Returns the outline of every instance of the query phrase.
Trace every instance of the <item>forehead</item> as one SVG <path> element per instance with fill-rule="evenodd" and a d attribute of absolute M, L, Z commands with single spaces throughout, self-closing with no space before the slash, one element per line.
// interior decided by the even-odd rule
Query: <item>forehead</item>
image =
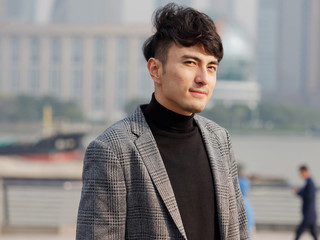
<path fill-rule="evenodd" d="M 186 56 L 193 57 L 197 58 L 203 61 L 214 62 L 212 61 L 217 62 L 217 58 L 216 57 L 212 55 L 207 53 L 204 48 L 203 45 L 199 44 L 188 47 L 176 44 L 172 44 L 169 49 L 168 52 L 168 60 L 178 59 L 186 57 Z"/>

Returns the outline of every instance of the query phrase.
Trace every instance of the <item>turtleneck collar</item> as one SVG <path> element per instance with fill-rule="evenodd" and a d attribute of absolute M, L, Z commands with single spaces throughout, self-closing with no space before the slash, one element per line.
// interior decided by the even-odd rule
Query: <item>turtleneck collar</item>
<path fill-rule="evenodd" d="M 187 116 L 176 113 L 168 109 L 163 106 L 158 102 L 153 93 L 150 103 L 145 107 L 144 111 L 143 111 L 148 122 L 150 121 L 152 125 L 153 124 L 158 128 L 162 130 L 174 132 L 188 132 L 194 130 L 195 126 L 195 124 L 193 120 L 194 114 L 190 115 L 192 116 Z"/>

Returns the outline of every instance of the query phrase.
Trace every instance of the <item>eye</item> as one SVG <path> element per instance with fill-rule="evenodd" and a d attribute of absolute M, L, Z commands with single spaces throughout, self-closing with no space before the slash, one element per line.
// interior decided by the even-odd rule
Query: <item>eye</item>
<path fill-rule="evenodd" d="M 187 60 L 189 61 L 185 61 L 185 64 L 190 65 L 195 65 L 196 64 L 195 61 Z"/>
<path fill-rule="evenodd" d="M 208 66 L 208 70 L 209 69 L 212 71 L 217 71 L 217 66 L 213 65 Z"/>

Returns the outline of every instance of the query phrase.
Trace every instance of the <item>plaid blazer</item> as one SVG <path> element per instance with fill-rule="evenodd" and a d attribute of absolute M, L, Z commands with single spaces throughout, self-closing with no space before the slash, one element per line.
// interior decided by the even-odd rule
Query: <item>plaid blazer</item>
<path fill-rule="evenodd" d="M 172 187 L 154 138 L 139 106 L 132 115 L 116 123 L 110 127 L 87 147 L 84 163 L 83 174 L 83 184 L 77 222 L 77 240 L 93 240 L 108 239 L 112 240 L 129 239 L 145 240 L 150 239 L 187 239 Z M 228 132 L 215 123 L 196 114 L 195 119 L 199 127 L 205 144 L 213 174 L 216 192 L 218 216 L 221 238 L 227 240 L 249 239 L 248 235 L 246 215 L 237 175 L 237 168 Z"/>

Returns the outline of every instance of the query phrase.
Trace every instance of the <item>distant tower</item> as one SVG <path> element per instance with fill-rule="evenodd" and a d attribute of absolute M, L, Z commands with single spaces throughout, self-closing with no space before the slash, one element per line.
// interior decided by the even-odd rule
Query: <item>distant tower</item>
<path fill-rule="evenodd" d="M 271 95 L 277 88 L 277 81 L 278 75 L 277 70 L 278 66 L 276 61 L 278 56 L 278 35 L 280 30 L 278 30 L 279 16 L 278 10 L 280 5 L 279 0 L 259 0 L 258 9 L 258 29 L 257 33 L 258 37 L 257 46 L 257 79 L 261 86 L 263 94 Z"/>
<path fill-rule="evenodd" d="M 320 105 L 320 4 L 319 0 L 311 0 L 311 5 L 310 24 L 310 44 L 307 44 L 310 46 L 309 51 L 310 55 L 309 68 L 309 76 L 310 80 L 308 86 L 308 91 L 311 98 L 309 101 L 314 105 Z"/>
<path fill-rule="evenodd" d="M 258 81 L 261 85 L 265 99 L 270 99 L 278 101 L 299 104 L 313 104 L 320 105 L 319 97 L 320 89 L 319 61 L 320 53 L 319 47 L 320 41 L 319 17 L 320 9 L 320 5 L 318 0 L 294 0 L 290 1 L 280 0 L 259 0 L 258 9 L 258 28 L 257 51 L 257 77 Z"/>

